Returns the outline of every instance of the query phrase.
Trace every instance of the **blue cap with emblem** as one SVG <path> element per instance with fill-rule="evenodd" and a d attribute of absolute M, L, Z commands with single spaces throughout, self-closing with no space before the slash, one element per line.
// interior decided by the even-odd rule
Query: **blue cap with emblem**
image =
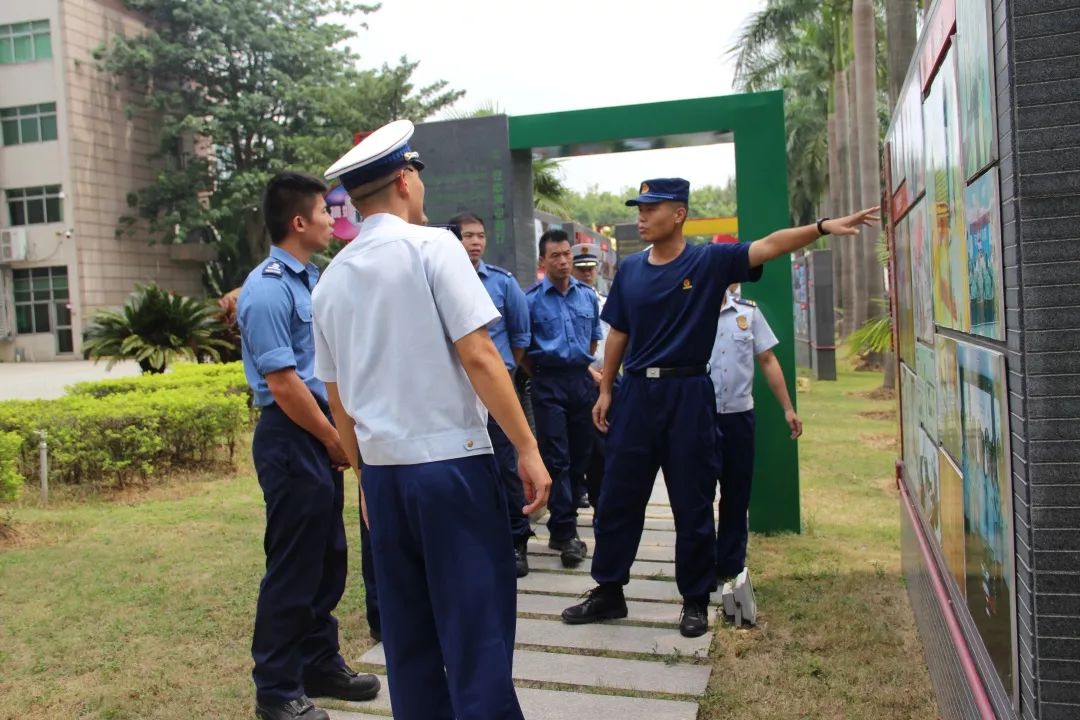
<path fill-rule="evenodd" d="M 681 178 L 658 178 L 648 180 L 642 183 L 639 189 L 639 196 L 626 201 L 626 206 L 636 206 L 642 204 L 652 204 L 669 201 L 689 204 L 689 182 Z"/>
<path fill-rule="evenodd" d="M 329 180 L 340 178 L 342 185 L 349 190 L 383 178 L 409 165 L 419 171 L 424 169 L 425 165 L 419 158 L 419 154 L 410 148 L 408 142 L 416 130 L 410 120 L 397 120 L 377 129 L 350 150 L 326 170 L 325 177 Z"/>

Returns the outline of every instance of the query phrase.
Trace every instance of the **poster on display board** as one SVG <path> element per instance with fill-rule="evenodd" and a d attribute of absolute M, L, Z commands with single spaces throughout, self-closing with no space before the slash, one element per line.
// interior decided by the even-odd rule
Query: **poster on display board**
<path fill-rule="evenodd" d="M 960 112 L 963 130 L 963 166 L 965 179 L 970 180 L 995 160 L 997 155 L 994 71 L 993 67 L 992 22 L 989 0 L 956 0 L 956 42 Z"/>
<path fill-rule="evenodd" d="M 962 456 L 961 398 L 957 362 L 957 342 L 951 338 L 937 335 L 935 346 L 935 352 L 937 367 L 937 395 L 939 434 L 939 439 L 943 449 L 948 452 L 955 461 L 959 463 Z"/>
<path fill-rule="evenodd" d="M 915 201 L 924 192 L 925 168 L 922 105 L 922 96 L 918 75 L 909 78 L 897 101 L 893 124 L 890 129 L 892 188 L 893 195 L 891 208 L 894 219 L 903 217 Z"/>
<path fill-rule="evenodd" d="M 937 368 L 934 355 L 934 349 L 921 343 L 916 343 L 917 406 L 917 416 L 920 424 L 934 442 L 938 442 L 939 434 L 937 395 Z"/>
<path fill-rule="evenodd" d="M 965 536 L 964 521 L 964 493 L 962 472 L 946 453 L 939 449 L 940 522 L 939 540 L 941 544 L 942 552 L 949 574 L 952 578 L 962 598 L 966 598 L 967 589 L 966 580 Z"/>
<path fill-rule="evenodd" d="M 904 477 L 910 494 L 914 497 L 918 497 L 918 422 L 915 409 L 916 385 L 916 375 L 906 364 L 900 363 L 900 380 L 901 427 L 902 435 L 902 459 L 905 468 Z"/>
<path fill-rule="evenodd" d="M 998 340 L 1005 340 L 1003 267 L 998 175 L 998 170 L 995 166 L 972 182 L 965 190 L 965 212 L 971 333 Z"/>
<path fill-rule="evenodd" d="M 964 215 L 964 182 L 960 156 L 960 134 L 956 84 L 956 70 L 954 53 L 951 48 L 947 53 L 924 104 L 924 125 L 926 136 L 927 183 L 926 198 L 930 208 L 930 227 L 934 283 L 933 301 L 936 324 L 965 333 L 970 329 L 969 295 Z"/>
<path fill-rule="evenodd" d="M 932 344 L 934 340 L 933 277 L 933 263 L 930 243 L 929 224 L 927 212 L 928 202 L 924 199 L 919 201 L 908 214 L 912 269 L 912 287 L 914 324 L 916 338 L 923 342 Z"/>
<path fill-rule="evenodd" d="M 967 606 L 1005 688 L 1014 688 L 1016 651 L 1015 644 L 1013 519 L 1006 367 L 1004 354 L 958 340 L 956 352 L 962 410 L 961 415 L 963 441 L 961 469 L 963 477 Z"/>
<path fill-rule="evenodd" d="M 938 464 L 938 448 L 927 433 L 920 428 L 915 431 L 918 437 L 918 474 L 917 499 L 921 514 L 935 536 L 940 537 L 940 494 Z"/>
<path fill-rule="evenodd" d="M 906 217 L 896 222 L 892 229 L 893 237 L 894 269 L 896 276 L 895 294 L 896 298 L 897 338 L 900 358 L 910 366 L 915 365 L 915 335 L 912 290 L 912 279 L 909 224 Z"/>

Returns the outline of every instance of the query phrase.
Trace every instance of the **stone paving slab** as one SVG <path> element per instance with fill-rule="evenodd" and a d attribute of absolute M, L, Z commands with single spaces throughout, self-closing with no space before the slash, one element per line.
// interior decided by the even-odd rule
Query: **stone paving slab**
<path fill-rule="evenodd" d="M 675 532 L 674 520 L 670 518 L 654 518 L 646 517 L 644 523 L 644 529 L 649 530 Z M 593 527 L 593 519 L 591 515 L 585 515 L 579 514 L 577 520 L 578 528 Z"/>
<path fill-rule="evenodd" d="M 666 531 L 656 530 L 644 530 L 641 537 L 640 546 L 654 545 L 674 547 L 676 540 L 675 533 Z M 578 527 L 578 533 L 581 538 L 590 542 L 594 540 L 594 532 L 592 527 Z M 533 528 L 537 536 L 536 540 L 541 541 L 546 545 L 549 537 L 549 533 L 547 528 L 542 526 Z"/>
<path fill-rule="evenodd" d="M 513 676 L 515 680 L 555 683 L 607 689 L 626 690 L 682 695 L 700 695 L 705 692 L 711 670 L 706 666 L 683 664 L 668 665 L 662 662 L 544 652 L 516 649 L 514 657 Z M 363 663 L 385 666 L 384 648 L 380 642 L 361 658 Z"/>
<path fill-rule="evenodd" d="M 596 624 L 571 626 L 558 621 L 518 618 L 516 641 L 522 645 L 547 646 L 598 651 L 615 651 L 633 653 L 656 654 L 659 660 L 677 651 L 682 657 L 693 656 L 706 657 L 712 640 L 712 631 L 698 638 L 684 638 L 679 632 L 677 627 L 659 628 L 612 624 Z"/>
<path fill-rule="evenodd" d="M 639 561 L 674 563 L 675 550 L 673 546 L 657 546 L 641 545 L 638 550 L 637 557 Z M 546 537 L 544 540 L 534 539 L 528 543 L 528 555 L 533 556 L 555 556 L 560 553 L 547 547 Z M 588 568 L 591 563 L 588 557 L 581 567 Z M 590 543 L 589 551 L 591 556 L 592 548 Z"/>
<path fill-rule="evenodd" d="M 527 577 L 518 579 L 518 592 L 559 593 L 576 596 L 587 592 L 596 586 L 595 581 L 587 574 L 530 573 Z M 675 583 L 670 581 L 633 579 L 624 589 L 624 594 L 627 599 L 649 600 L 673 602 L 681 602 L 682 598 Z"/>
<path fill-rule="evenodd" d="M 652 579 L 674 581 L 674 565 L 670 562 L 656 562 L 639 560 L 634 563 L 631 569 L 631 576 L 645 577 Z M 551 555 L 538 555 L 531 557 L 529 562 L 531 570 L 544 570 L 561 573 L 574 574 L 588 574 L 590 570 L 590 563 L 586 561 L 574 568 L 564 568 L 559 557 L 553 554 Z"/>
<path fill-rule="evenodd" d="M 622 720 L 696 720 L 699 705 L 694 702 L 649 699 L 523 688 L 518 688 L 517 693 L 526 720 L 563 720 L 576 717 L 589 718 L 618 718 Z M 377 698 L 369 703 L 340 703 L 341 708 L 349 706 L 350 710 L 329 710 L 331 720 L 369 720 L 361 712 L 368 709 L 389 709 L 389 695 L 386 689 L 385 678 L 382 678 L 384 689 Z"/>
<path fill-rule="evenodd" d="M 681 606 L 673 603 L 627 600 L 629 614 L 626 619 L 612 622 L 616 624 L 655 623 L 664 623 L 676 627 L 680 618 Z M 549 616 L 555 619 L 559 619 L 563 610 L 576 602 L 574 598 L 543 594 L 519 593 L 517 600 L 517 610 L 519 614 L 531 614 Z M 713 605 L 710 614 L 710 623 L 714 623 L 717 606 Z"/>

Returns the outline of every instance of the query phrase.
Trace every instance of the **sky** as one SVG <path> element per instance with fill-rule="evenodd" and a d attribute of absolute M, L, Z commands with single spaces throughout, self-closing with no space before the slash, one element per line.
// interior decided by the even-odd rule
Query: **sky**
<path fill-rule="evenodd" d="M 350 44 L 366 68 L 394 62 L 404 54 L 420 64 L 415 76 L 418 85 L 446 79 L 451 88 L 465 90 L 467 94 L 454 108 L 462 113 L 492 102 L 509 115 L 517 115 L 731 94 L 734 62 L 727 52 L 741 26 L 766 0 L 669 0 L 665 2 L 634 0 L 458 0 L 385 0 L 379 11 L 345 21 L 359 34 Z M 562 177 L 571 188 L 582 192 L 592 186 L 616 192 L 651 177 L 681 176 L 695 185 L 724 185 L 734 174 L 733 144 L 573 158 L 562 162 Z"/>

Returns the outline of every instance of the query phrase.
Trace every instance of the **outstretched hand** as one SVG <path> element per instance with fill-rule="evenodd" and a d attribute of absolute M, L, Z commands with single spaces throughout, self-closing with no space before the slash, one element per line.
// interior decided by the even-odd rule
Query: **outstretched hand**
<path fill-rule="evenodd" d="M 850 236 L 859 235 L 861 226 L 869 226 L 881 220 L 877 214 L 880 209 L 879 205 L 841 218 L 830 219 L 822 223 L 822 228 L 830 234 L 838 236 Z"/>

